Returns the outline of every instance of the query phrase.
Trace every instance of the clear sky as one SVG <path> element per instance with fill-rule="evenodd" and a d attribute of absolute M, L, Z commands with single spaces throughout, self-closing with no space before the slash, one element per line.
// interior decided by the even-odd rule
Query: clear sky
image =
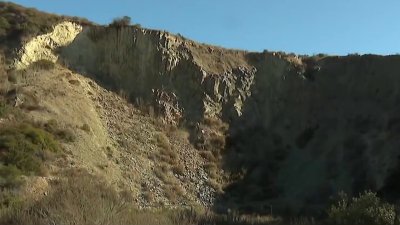
<path fill-rule="evenodd" d="M 400 0 L 140 0 L 16 0 L 12 2 L 50 12 L 68 15 L 85 17 L 97 23 L 106 24 L 116 17 L 127 15 L 132 18 L 133 23 L 138 23 L 145 27 L 165 30 L 175 33 L 179 33 L 186 37 L 198 41 L 230 48 L 244 49 L 254 51 L 261 51 L 265 50 L 293 52 L 300 54 L 309 54 L 324 53 L 342 55 L 350 53 L 358 53 L 391 54 L 400 53 Z"/>

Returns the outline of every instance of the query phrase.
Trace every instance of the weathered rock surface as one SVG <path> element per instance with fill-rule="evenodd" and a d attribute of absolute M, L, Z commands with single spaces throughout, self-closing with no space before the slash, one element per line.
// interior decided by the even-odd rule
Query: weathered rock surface
<path fill-rule="evenodd" d="M 86 27 L 77 36 L 75 31 L 66 37 L 76 37 L 71 43 L 59 50 L 60 61 L 72 69 L 97 80 L 103 85 L 111 89 L 121 91 L 137 106 L 151 106 L 164 115 L 167 122 L 177 123 L 181 121 L 198 122 L 205 117 L 218 117 L 230 124 L 227 139 L 227 150 L 223 159 L 226 171 L 232 174 L 241 174 L 237 180 L 225 189 L 225 193 L 218 196 L 216 204 L 228 204 L 233 207 L 241 207 L 245 210 L 262 210 L 270 206 L 283 211 L 306 212 L 323 208 L 329 198 L 341 190 L 351 193 L 356 193 L 365 189 L 379 191 L 384 195 L 391 195 L 400 185 L 393 181 L 393 175 L 399 166 L 400 144 L 398 137 L 400 133 L 400 75 L 400 56 L 376 56 L 372 55 L 339 57 L 301 57 L 272 52 L 256 53 L 226 49 L 201 44 L 164 32 L 133 27 Z M 46 50 L 25 51 L 17 65 L 25 65 L 51 53 L 35 54 Z"/>

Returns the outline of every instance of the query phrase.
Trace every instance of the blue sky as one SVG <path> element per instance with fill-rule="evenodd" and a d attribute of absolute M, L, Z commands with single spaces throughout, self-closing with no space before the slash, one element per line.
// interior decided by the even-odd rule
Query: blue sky
<path fill-rule="evenodd" d="M 127 15 L 131 17 L 134 23 L 138 23 L 145 27 L 165 30 L 175 33 L 179 33 L 186 37 L 198 41 L 230 48 L 244 49 L 254 51 L 263 51 L 263 50 L 292 52 L 300 54 L 309 54 L 324 53 L 342 55 L 353 53 L 395 54 L 400 52 L 400 0 L 250 0 L 118 0 L 16 0 L 12 2 L 54 13 L 85 17 L 98 23 L 106 24 L 116 17 Z"/>

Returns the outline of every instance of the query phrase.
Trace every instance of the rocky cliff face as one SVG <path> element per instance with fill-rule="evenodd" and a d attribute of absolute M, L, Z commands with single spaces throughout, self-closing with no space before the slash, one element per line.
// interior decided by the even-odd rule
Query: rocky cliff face
<path fill-rule="evenodd" d="M 154 102 L 167 117 L 170 122 L 177 121 L 184 118 L 194 121 L 200 120 L 204 116 L 219 116 L 225 113 L 225 108 L 232 108 L 229 113 L 240 116 L 244 102 L 250 95 L 250 89 L 254 78 L 255 68 L 247 63 L 245 59 L 245 52 L 235 51 L 229 51 L 219 48 L 203 45 L 163 32 L 131 27 L 113 28 L 96 27 L 87 29 L 79 35 L 73 43 L 62 50 L 62 57 L 71 67 L 79 69 L 89 74 L 95 75 L 113 88 L 124 91 L 130 98 L 138 104 Z"/>
<path fill-rule="evenodd" d="M 398 120 L 399 104 L 399 56 L 367 56 L 329 57 L 309 61 L 304 70 L 290 70 L 285 60 L 279 60 L 268 54 L 254 54 L 249 56 L 249 62 L 257 68 L 251 96 L 244 105 L 243 115 L 237 120 L 230 124 L 230 152 L 226 158 L 228 168 L 240 168 L 246 171 L 244 176 L 240 181 L 227 189 L 227 196 L 236 196 L 239 202 L 246 203 L 252 207 L 258 202 L 261 209 L 266 204 L 262 199 L 270 199 L 267 203 L 282 209 L 288 206 L 287 210 L 314 210 L 322 207 L 332 195 L 340 191 L 354 194 L 367 189 L 379 191 L 386 196 L 393 194 L 393 190 L 399 187 L 396 182 L 390 181 L 399 162 Z M 243 188 L 252 195 L 243 196 Z"/>
<path fill-rule="evenodd" d="M 372 189 L 388 196 L 399 186 L 393 177 L 399 164 L 400 144 L 398 137 L 400 130 L 399 56 L 392 56 L 302 57 L 277 53 L 252 53 L 199 44 L 165 32 L 132 27 L 85 27 L 71 43 L 56 51 L 60 61 L 72 69 L 95 79 L 110 89 L 122 92 L 135 104 L 155 107 L 156 111 L 164 115 L 166 121 L 177 124 L 183 121 L 197 123 L 206 117 L 219 118 L 230 125 L 226 137 L 227 144 L 221 163 L 223 170 L 233 178 L 224 193 L 216 199 L 216 205 L 221 204 L 248 210 L 263 210 L 271 206 L 281 211 L 305 212 L 318 210 L 324 206 L 329 198 L 341 190 L 350 193 L 356 193 L 365 189 Z M 27 61 L 21 52 L 21 64 Z"/>

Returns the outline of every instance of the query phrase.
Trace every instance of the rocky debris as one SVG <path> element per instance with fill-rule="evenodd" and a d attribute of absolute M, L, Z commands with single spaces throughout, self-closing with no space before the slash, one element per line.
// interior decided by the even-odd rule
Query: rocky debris
<path fill-rule="evenodd" d="M 168 93 L 168 92 L 156 89 L 154 90 L 153 88 L 153 91 L 157 113 L 157 115 L 161 115 L 166 123 L 169 123 L 174 125 L 178 125 L 178 123 L 181 119 L 183 116 L 183 111 L 184 110 L 179 107 L 179 102 L 175 93 Z"/>
<path fill-rule="evenodd" d="M 154 135 L 161 130 L 153 124 L 155 119 L 144 115 L 125 100 L 111 91 L 107 91 L 101 88 L 91 81 L 89 84 L 93 90 L 88 94 L 97 106 L 96 109 L 104 122 L 110 137 L 116 145 L 107 147 L 109 156 L 125 174 L 125 185 L 140 191 L 134 197 L 136 203 L 141 207 L 158 207 L 162 205 L 190 205 L 194 203 L 209 206 L 213 203 L 215 191 L 207 184 L 208 176 L 201 166 L 203 162 L 197 152 L 189 142 L 178 135 L 171 134 L 169 138 L 173 148 L 177 151 L 179 159 L 178 161 L 184 165 L 185 173 L 180 175 L 171 173 L 174 183 L 182 187 L 184 191 L 184 195 L 179 197 L 178 202 L 170 202 L 165 196 L 165 192 L 168 186 L 154 175 L 154 169 L 159 162 L 149 160 L 154 155 L 158 154 L 159 148 L 154 141 Z M 170 95 L 164 92 L 158 92 L 159 102 L 163 110 L 171 110 L 167 112 L 173 112 L 179 107 L 168 108 L 173 101 L 174 95 Z M 153 198 L 150 202 L 144 195 L 146 192 L 150 192 Z"/>

